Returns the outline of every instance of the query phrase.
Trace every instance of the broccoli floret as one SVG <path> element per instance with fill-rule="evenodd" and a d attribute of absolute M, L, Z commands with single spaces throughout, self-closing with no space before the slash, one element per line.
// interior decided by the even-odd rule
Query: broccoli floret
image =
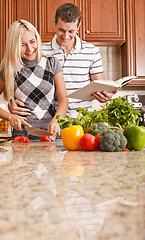
<path fill-rule="evenodd" d="M 109 124 L 107 123 L 102 122 L 99 122 L 92 124 L 92 129 L 91 127 L 93 135 L 96 135 L 94 136 L 98 135 L 98 134 L 108 128 L 106 127 L 109 127 Z"/>
<path fill-rule="evenodd" d="M 124 151 L 124 147 L 125 148 L 127 144 L 127 140 L 125 136 L 123 134 L 121 130 L 107 129 L 103 131 L 101 135 L 100 142 L 100 149 L 105 152 L 117 152 Z"/>
<path fill-rule="evenodd" d="M 109 124 L 104 122 L 97 122 L 95 123 L 90 123 L 85 125 L 84 130 L 85 133 L 89 133 L 95 136 L 102 132 L 103 132 L 103 130 L 107 129 L 108 126 L 109 128 Z"/>

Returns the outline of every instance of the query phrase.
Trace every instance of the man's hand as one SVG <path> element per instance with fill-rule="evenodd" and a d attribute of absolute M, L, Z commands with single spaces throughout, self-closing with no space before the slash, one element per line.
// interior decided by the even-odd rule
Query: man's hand
<path fill-rule="evenodd" d="M 93 97 L 101 103 L 104 103 L 111 99 L 114 94 L 116 94 L 117 90 L 116 90 L 110 93 L 106 92 L 107 91 L 103 91 L 101 92 L 97 91 L 92 94 L 92 96 L 95 96 Z M 98 80 L 105 80 L 105 76 L 104 73 L 102 73 L 98 74 L 90 75 L 91 79 L 91 81 Z"/>
<path fill-rule="evenodd" d="M 24 108 L 24 103 L 17 99 L 15 101 L 11 101 L 8 105 L 9 111 L 13 114 L 21 115 L 25 116 L 29 116 L 31 115 L 30 110 L 31 109 Z M 22 107 L 19 107 L 20 106 Z"/>
<path fill-rule="evenodd" d="M 106 102 L 110 99 L 111 99 L 114 94 L 116 94 L 117 90 L 114 91 L 110 93 L 109 93 L 105 91 L 99 92 L 95 92 L 91 95 L 94 96 L 96 100 L 97 100 L 101 103 L 105 103 Z"/>

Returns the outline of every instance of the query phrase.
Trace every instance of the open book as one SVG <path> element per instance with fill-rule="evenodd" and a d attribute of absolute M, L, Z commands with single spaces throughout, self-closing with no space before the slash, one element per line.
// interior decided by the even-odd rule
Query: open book
<path fill-rule="evenodd" d="M 111 80 L 95 80 L 90 83 L 87 85 L 75 91 L 70 94 L 67 95 L 68 98 L 72 98 L 79 99 L 83 100 L 90 101 L 94 100 L 94 97 L 90 95 L 92 94 L 92 93 L 97 91 L 102 92 L 102 91 L 111 92 L 128 84 L 132 79 L 137 78 L 134 76 L 127 76 L 115 81 Z"/>

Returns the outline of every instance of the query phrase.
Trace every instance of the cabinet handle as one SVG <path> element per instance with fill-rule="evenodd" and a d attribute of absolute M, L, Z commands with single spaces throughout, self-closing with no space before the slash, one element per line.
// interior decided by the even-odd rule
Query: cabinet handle
<path fill-rule="evenodd" d="M 89 34 L 89 30 L 86 30 L 85 33 Z"/>

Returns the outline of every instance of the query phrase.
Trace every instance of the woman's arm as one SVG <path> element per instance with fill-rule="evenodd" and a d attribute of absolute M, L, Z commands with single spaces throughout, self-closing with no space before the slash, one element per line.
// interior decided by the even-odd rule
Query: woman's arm
<path fill-rule="evenodd" d="M 21 132 L 22 128 L 21 126 L 22 124 L 26 126 L 30 127 L 32 126 L 25 121 L 26 119 L 27 118 L 17 116 L 17 115 L 12 114 L 6 111 L 1 108 L 0 109 L 0 118 L 7 120 L 10 122 L 11 126 L 17 130 L 20 130 Z M 4 90 L 5 86 L 5 82 L 1 79 L 0 80 L 0 93 L 1 95 Z"/>
<path fill-rule="evenodd" d="M 66 97 L 67 95 L 66 87 L 65 82 L 63 75 L 63 74 L 64 73 L 60 72 L 56 74 L 54 78 L 55 85 L 56 89 L 56 93 L 58 98 L 58 108 L 57 108 L 55 116 L 58 115 L 64 116 L 66 113 L 68 109 L 68 98 Z"/>
<path fill-rule="evenodd" d="M 12 114 L 6 111 L 1 108 L 0 109 L 0 116 L 1 118 L 6 120 L 9 121 L 12 127 L 17 130 L 20 131 L 22 130 L 22 126 L 21 126 L 22 124 L 26 126 L 31 127 L 31 125 L 26 122 L 23 117 L 20 117 L 17 115 Z"/>
<path fill-rule="evenodd" d="M 58 107 L 57 109 L 54 117 L 50 123 L 48 127 L 48 131 L 49 131 L 55 135 L 58 133 L 60 136 L 60 128 L 57 122 L 56 115 L 64 116 L 66 114 L 68 107 L 68 98 L 65 96 L 67 95 L 65 82 L 62 71 L 61 71 L 54 76 L 54 80 L 56 89 L 56 93 L 58 98 Z"/>

